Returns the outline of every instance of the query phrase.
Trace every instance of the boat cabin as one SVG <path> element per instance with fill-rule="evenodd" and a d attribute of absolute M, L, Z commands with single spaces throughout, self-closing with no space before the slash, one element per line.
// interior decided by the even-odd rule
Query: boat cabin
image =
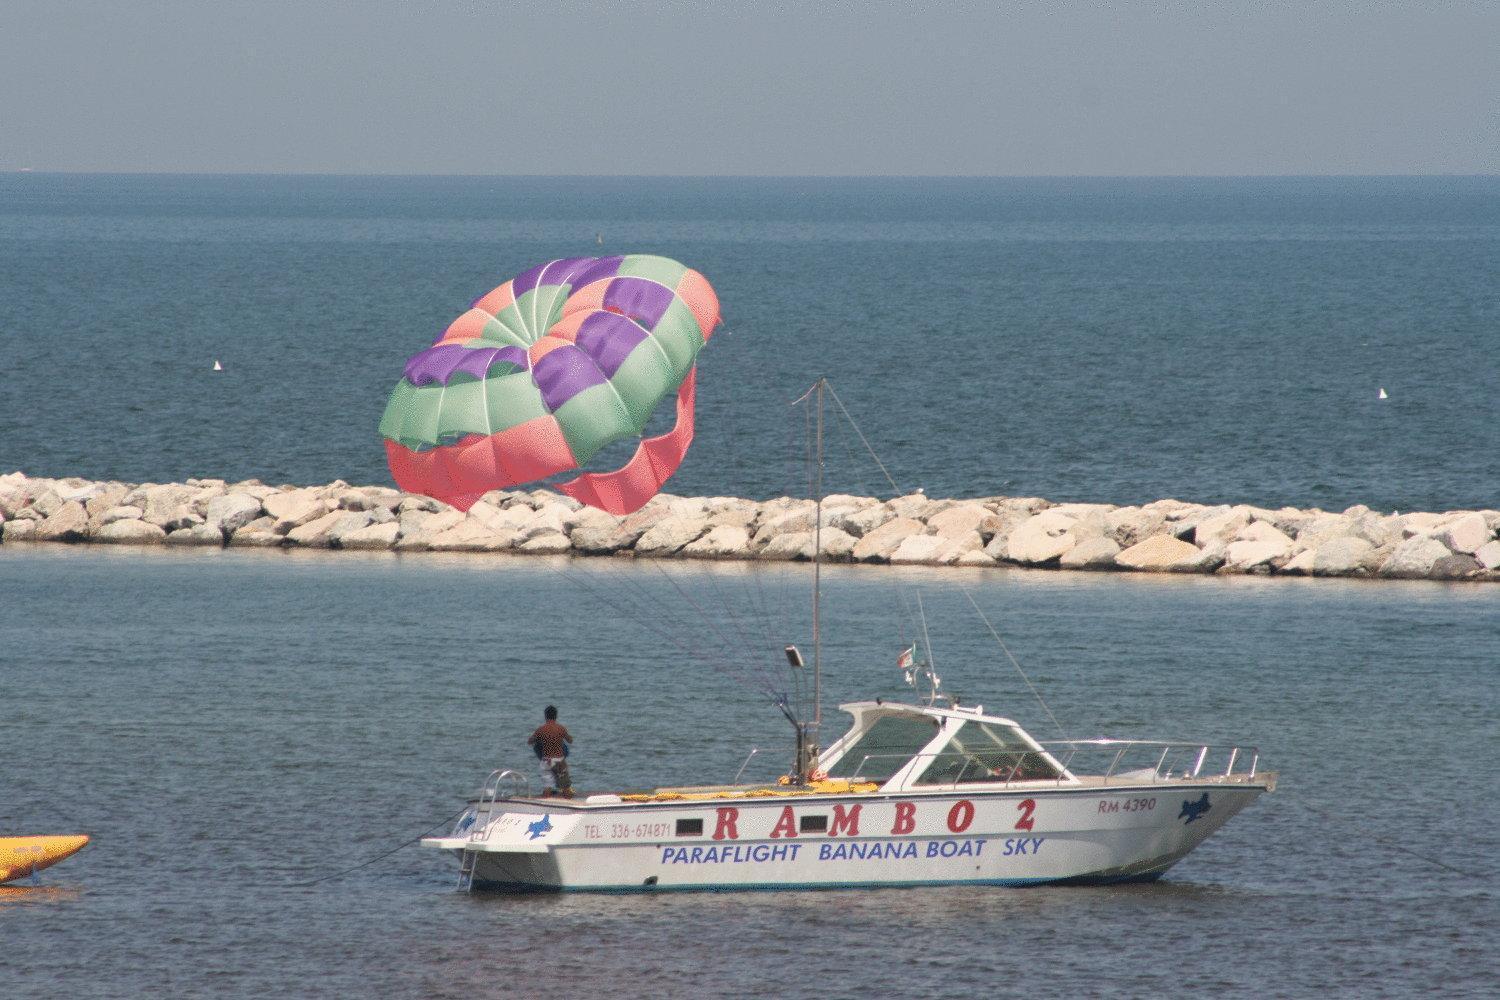
<path fill-rule="evenodd" d="M 923 706 L 881 701 L 847 703 L 839 707 L 854 717 L 852 728 L 822 753 L 822 767 L 830 779 L 878 783 L 883 791 L 915 791 L 1032 783 L 1077 784 L 1078 780 L 1013 720 L 985 715 L 981 706 Z"/>

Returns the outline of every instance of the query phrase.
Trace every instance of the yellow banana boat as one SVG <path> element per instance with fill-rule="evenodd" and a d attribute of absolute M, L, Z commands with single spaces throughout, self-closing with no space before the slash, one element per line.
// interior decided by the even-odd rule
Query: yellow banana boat
<path fill-rule="evenodd" d="M 0 884 L 31 875 L 67 858 L 81 850 L 89 841 L 88 835 L 0 837 Z"/>

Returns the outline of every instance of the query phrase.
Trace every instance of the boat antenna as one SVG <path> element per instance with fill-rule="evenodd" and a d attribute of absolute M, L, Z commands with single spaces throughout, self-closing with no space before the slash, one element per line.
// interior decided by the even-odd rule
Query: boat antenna
<path fill-rule="evenodd" d="M 818 735 L 821 722 L 821 649 L 820 612 L 822 551 L 821 542 L 822 510 L 824 483 L 824 397 L 829 388 L 826 377 L 821 377 L 791 405 L 812 402 L 814 459 L 810 469 L 810 489 L 815 503 L 813 535 L 812 651 L 813 669 L 811 720 L 793 719 L 798 739 L 794 770 L 795 782 L 805 785 L 819 773 L 819 748 Z"/>
<path fill-rule="evenodd" d="M 916 596 L 917 608 L 923 636 L 923 640 L 927 653 L 927 661 L 924 665 L 930 688 L 927 705 L 935 705 L 941 697 L 940 693 L 941 679 L 936 672 L 935 665 L 925 613 L 920 592 Z"/>

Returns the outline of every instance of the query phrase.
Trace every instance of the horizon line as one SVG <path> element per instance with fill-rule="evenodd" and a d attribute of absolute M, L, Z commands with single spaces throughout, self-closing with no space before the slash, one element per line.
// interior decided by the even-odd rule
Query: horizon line
<path fill-rule="evenodd" d="M 283 177 L 338 178 L 564 179 L 783 180 L 1197 180 L 1272 179 L 1500 179 L 1500 172 L 1441 172 L 1419 173 L 1381 172 L 1355 173 L 1207 173 L 1201 174 L 1097 173 L 1041 174 L 1005 173 L 895 174 L 849 173 L 770 174 L 574 173 L 486 173 L 440 172 L 433 173 L 381 172 L 240 170 L 191 171 L 171 170 L 63 170 L 20 167 L 0 170 L 0 175 L 104 177 Z"/>

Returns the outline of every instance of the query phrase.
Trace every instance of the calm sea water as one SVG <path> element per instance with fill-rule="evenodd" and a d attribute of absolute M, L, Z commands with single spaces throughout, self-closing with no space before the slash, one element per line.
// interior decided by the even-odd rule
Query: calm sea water
<path fill-rule="evenodd" d="M 452 814 L 490 767 L 529 760 L 519 741 L 553 700 L 580 741 L 574 770 L 593 789 L 730 777 L 750 747 L 785 747 L 784 725 L 759 691 L 762 651 L 806 637 L 806 567 L 637 566 L 470 557 L 0 548 L 0 831 L 90 831 L 94 844 L 32 886 L 0 889 L 0 996 L 239 995 L 972 995 L 1485 995 L 1500 975 L 1496 894 L 1500 593 L 1439 584 L 834 569 L 827 574 L 829 701 L 892 694 L 901 598 L 921 588 L 949 687 L 1052 736 L 1050 725 L 973 616 L 960 588 L 971 586 L 1071 733 L 1256 742 L 1283 783 L 1156 885 L 1130 888 L 524 898 L 455 894 L 451 861 L 409 847 L 340 879 L 297 885 L 380 855 Z M 1500 180 L 1494 178 L 1266 180 L 710 180 L 0 176 L 0 470 L 158 481 L 201 475 L 302 482 L 386 480 L 375 423 L 400 366 L 474 296 L 538 260 L 589 252 L 664 252 L 704 270 L 721 293 L 727 321 L 701 362 L 699 437 L 672 489 L 686 494 L 800 494 L 801 417 L 786 404 L 826 372 L 905 489 L 1133 502 L 1159 498 L 1439 509 L 1498 505 Z M 846 431 L 829 439 L 833 489 L 885 490 Z"/>
<path fill-rule="evenodd" d="M 672 488 L 678 492 L 763 496 L 806 489 L 787 457 L 799 441 L 786 405 L 820 374 L 829 375 L 904 487 L 939 495 L 1000 493 L 1130 503 L 1172 496 L 1196 500 L 1411 510 L 1496 506 L 1500 470 L 1500 178 L 1148 179 L 587 179 L 77 176 L 0 176 L 0 336 L 5 344 L 0 469 L 135 480 L 258 476 L 268 481 L 387 480 L 375 423 L 406 356 L 425 346 L 475 296 L 538 261 L 586 253 L 659 252 L 699 267 L 719 289 L 727 324 L 701 362 L 699 439 Z M 886 489 L 847 433 L 831 442 L 835 478 L 848 490 Z"/>
<path fill-rule="evenodd" d="M 491 767 L 530 760 L 522 741 L 545 703 L 555 700 L 578 741 L 573 770 L 585 789 L 730 777 L 750 747 L 787 748 L 786 726 L 756 692 L 752 646 L 774 663 L 777 643 L 806 638 L 806 566 L 623 567 L 614 561 L 269 552 L 127 552 L 0 546 L 0 830 L 92 832 L 92 845 L 30 886 L 0 889 L 0 994 L 7 997 L 226 996 L 1038 996 L 1225 994 L 1243 996 L 1489 996 L 1500 973 L 1500 914 L 1496 886 L 1500 615 L 1494 588 L 1437 584 L 832 568 L 826 576 L 828 702 L 900 693 L 892 664 L 902 595 L 923 594 L 948 687 L 1051 737 L 1052 727 L 970 610 L 961 588 L 970 587 L 1071 734 L 1254 741 L 1282 783 L 1154 885 L 1107 889 L 946 889 L 710 895 L 527 897 L 457 894 L 452 860 L 410 847 L 337 880 L 297 885 L 378 856 L 448 816 Z"/>

